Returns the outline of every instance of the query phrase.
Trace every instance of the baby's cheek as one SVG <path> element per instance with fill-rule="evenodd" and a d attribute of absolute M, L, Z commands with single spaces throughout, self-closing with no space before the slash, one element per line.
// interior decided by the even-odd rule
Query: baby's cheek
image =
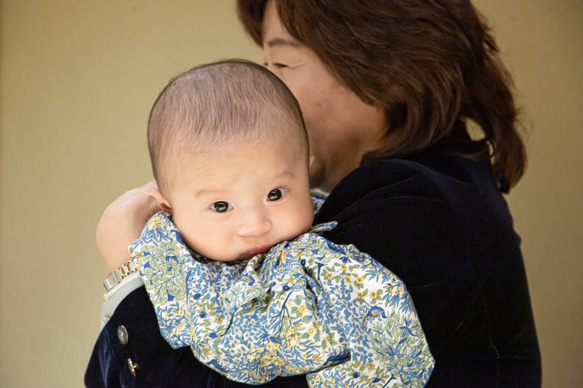
<path fill-rule="evenodd" d="M 181 232 L 184 242 L 192 249 L 199 253 L 204 255 L 210 249 L 212 249 L 214 241 L 218 237 L 210 224 L 208 228 L 201 227 L 197 225 L 190 225 L 190 227 Z"/>
<path fill-rule="evenodd" d="M 199 242 L 201 236 L 197 236 L 196 234 L 191 231 L 181 231 L 181 233 L 184 243 L 192 249 L 200 253 L 201 245 Z"/>
<path fill-rule="evenodd" d="M 295 222 L 297 226 L 297 235 L 304 233 L 312 226 L 314 216 L 312 204 L 310 199 L 309 207 L 304 205 L 301 209 L 298 209 L 297 216 Z"/>

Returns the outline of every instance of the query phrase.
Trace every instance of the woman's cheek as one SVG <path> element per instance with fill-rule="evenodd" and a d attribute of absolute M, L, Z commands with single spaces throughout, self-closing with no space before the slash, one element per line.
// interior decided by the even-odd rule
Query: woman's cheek
<path fill-rule="evenodd" d="M 310 186 L 312 188 L 318 188 L 322 184 L 324 176 L 324 166 L 319 158 L 315 157 L 311 165 L 309 170 Z"/>

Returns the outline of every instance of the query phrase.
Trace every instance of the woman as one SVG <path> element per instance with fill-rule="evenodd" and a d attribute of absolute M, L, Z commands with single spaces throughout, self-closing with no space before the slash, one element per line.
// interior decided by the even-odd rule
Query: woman
<path fill-rule="evenodd" d="M 287 84 L 301 105 L 310 139 L 310 146 L 314 159 L 310 173 L 311 185 L 331 193 L 316 218 L 315 223 L 338 220 L 339 226 L 324 236 L 335 243 L 352 243 L 388 267 L 405 282 L 413 298 L 436 364 L 428 386 L 541 386 L 540 357 L 519 240 L 503 197 L 520 179 L 526 163 L 525 149 L 517 131 L 516 110 L 510 88 L 511 81 L 497 57 L 496 43 L 468 0 L 355 2 L 278 0 L 239 1 L 239 15 L 247 31 L 264 48 L 266 65 Z M 229 386 L 229 382 L 197 364 L 188 351 L 165 349 L 143 288 L 124 298 L 99 338 L 87 375 L 88 382 L 101 376 L 118 381 L 136 375 L 136 384 L 156 385 L 149 377 L 158 376 L 159 382 L 174 386 L 189 381 L 196 386 Z M 128 261 L 126 247 L 138 234 L 152 210 L 144 188 L 123 195 L 104 214 L 98 232 L 98 242 L 109 271 Z M 302 386 L 302 378 L 275 380 L 271 386 Z M 471 141 L 466 125 L 476 123 L 481 129 L 480 140 Z"/>

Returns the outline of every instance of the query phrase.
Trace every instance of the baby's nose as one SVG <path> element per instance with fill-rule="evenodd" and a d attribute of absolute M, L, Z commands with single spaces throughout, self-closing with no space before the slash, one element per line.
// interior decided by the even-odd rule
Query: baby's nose
<path fill-rule="evenodd" d="M 260 211 L 253 210 L 247 212 L 242 218 L 239 229 L 239 234 L 244 237 L 258 236 L 266 233 L 271 230 L 272 224 L 271 219 L 267 215 Z"/>

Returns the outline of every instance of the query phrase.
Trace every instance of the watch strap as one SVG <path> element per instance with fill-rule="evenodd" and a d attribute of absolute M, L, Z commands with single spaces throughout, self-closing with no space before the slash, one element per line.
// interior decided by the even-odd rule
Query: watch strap
<path fill-rule="evenodd" d="M 137 267 L 133 261 L 131 261 L 124 264 L 110 273 L 103 283 L 106 292 L 110 292 L 114 288 L 124 279 L 131 274 L 137 271 Z"/>

